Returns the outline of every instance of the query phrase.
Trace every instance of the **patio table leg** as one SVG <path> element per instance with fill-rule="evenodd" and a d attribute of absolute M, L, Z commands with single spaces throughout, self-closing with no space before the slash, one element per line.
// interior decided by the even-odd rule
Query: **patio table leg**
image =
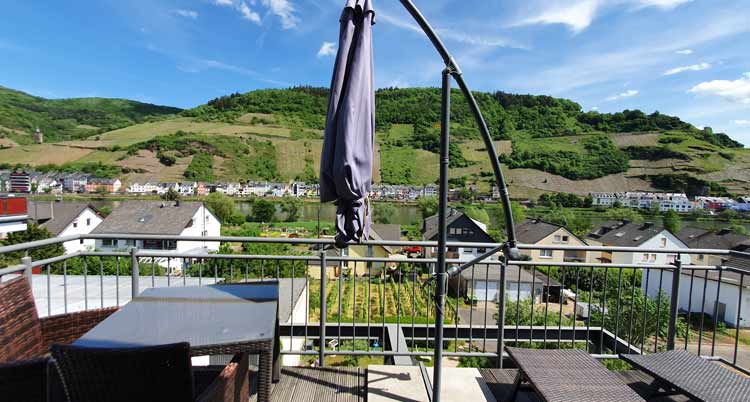
<path fill-rule="evenodd" d="M 515 402 L 517 399 L 517 397 L 519 390 L 524 378 L 524 374 L 522 370 L 519 369 L 518 371 L 514 382 L 512 391 L 510 401 Z"/>
<path fill-rule="evenodd" d="M 273 353 L 273 368 L 272 379 L 273 383 L 277 383 L 280 381 L 281 369 L 281 357 L 280 350 L 281 346 L 280 341 L 280 330 L 279 321 L 277 318 L 276 323 L 276 335 L 274 340 Z M 290 347 L 291 350 L 291 344 Z"/>
<path fill-rule="evenodd" d="M 262 351 L 259 355 L 258 374 L 257 390 L 258 388 L 258 402 L 269 402 L 270 400 L 272 375 L 273 355 L 273 350 Z"/>

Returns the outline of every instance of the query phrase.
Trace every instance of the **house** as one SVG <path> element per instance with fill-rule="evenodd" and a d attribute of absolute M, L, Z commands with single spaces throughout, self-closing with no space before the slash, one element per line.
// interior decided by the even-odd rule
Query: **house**
<path fill-rule="evenodd" d="M 29 173 L 21 171 L 11 172 L 9 176 L 9 181 L 10 185 L 9 190 L 10 192 L 21 193 L 30 193 L 32 189 L 31 184 L 31 178 Z"/>
<path fill-rule="evenodd" d="M 550 302 L 558 301 L 561 293 L 561 284 L 538 271 L 534 271 L 514 265 L 509 265 L 506 269 L 506 299 L 512 302 L 532 299 L 534 303 L 538 303 L 550 296 Z M 500 294 L 500 264 L 479 264 L 471 268 L 463 271 L 460 275 L 449 280 L 449 290 L 454 297 L 473 299 L 479 302 L 488 301 L 498 302 Z"/>
<path fill-rule="evenodd" d="M 77 193 L 82 193 L 86 191 L 86 186 L 88 182 L 90 175 L 84 174 L 75 173 L 71 173 L 61 177 L 64 192 Z"/>
<path fill-rule="evenodd" d="M 184 197 L 191 196 L 195 193 L 195 190 L 197 186 L 195 182 L 184 182 L 178 184 L 178 193 L 182 196 Z"/>
<path fill-rule="evenodd" d="M 352 245 L 347 248 L 347 255 L 354 258 L 368 257 L 383 258 L 394 258 L 394 263 L 375 262 L 368 265 L 366 262 L 348 262 L 347 268 L 355 268 L 355 272 L 357 276 L 373 275 L 379 275 L 385 265 L 389 268 L 394 268 L 398 264 L 396 258 L 398 255 L 399 248 L 391 246 L 372 246 L 372 252 L 370 255 L 368 246 L 360 245 Z M 397 241 L 401 240 L 401 227 L 397 224 L 371 224 L 369 240 L 384 241 Z"/>
<path fill-rule="evenodd" d="M 211 237 L 220 235 L 221 223 L 202 203 L 192 202 L 128 201 L 123 203 L 112 212 L 92 233 L 102 234 L 151 235 Z M 153 250 L 182 253 L 206 254 L 219 249 L 219 242 L 194 241 L 155 240 L 100 239 L 96 241 L 96 249 L 124 249 L 135 247 L 145 250 Z M 188 263 L 181 258 L 156 258 L 157 263 L 171 271 L 181 268 L 183 263 Z"/>
<path fill-rule="evenodd" d="M 6 238 L 9 233 L 27 231 L 27 226 L 28 214 L 27 199 L 24 197 L 17 197 L 13 195 L 0 195 L 0 239 Z"/>
<path fill-rule="evenodd" d="M 83 234 L 89 234 L 105 219 L 92 205 L 85 203 L 51 202 L 30 201 L 29 206 L 29 220 L 46 229 L 55 237 Z M 80 239 L 63 243 L 66 254 L 94 249 L 96 241 Z"/>
<path fill-rule="evenodd" d="M 478 221 L 472 219 L 462 212 L 451 208 L 448 212 L 446 219 L 447 225 L 447 237 L 449 242 L 497 243 L 487 232 L 486 225 Z M 448 247 L 447 257 L 450 259 L 458 259 L 462 261 L 468 261 L 485 253 L 487 248 L 464 248 Z M 422 231 L 424 240 L 436 241 L 438 237 L 438 214 L 424 219 Z M 433 248 L 426 248 L 427 259 L 437 251 Z M 494 256 L 489 259 L 497 259 Z"/>
<path fill-rule="evenodd" d="M 558 245 L 587 246 L 586 242 L 579 238 L 562 226 L 536 219 L 527 219 L 516 225 L 516 235 L 519 243 L 525 244 L 551 246 Z M 556 250 L 537 250 L 522 250 L 522 254 L 526 255 L 534 261 L 545 262 L 588 262 L 588 253 L 584 251 Z"/>
<path fill-rule="evenodd" d="M 626 221 L 612 221 L 606 222 L 587 236 L 586 241 L 590 246 L 633 247 L 647 249 L 664 249 L 665 253 L 658 253 L 622 252 L 618 251 L 608 252 L 589 252 L 589 260 L 598 261 L 605 263 L 622 264 L 668 264 L 675 262 L 679 249 L 687 249 L 688 247 L 683 241 L 660 225 L 650 222 L 638 223 Z M 681 260 L 685 263 L 689 263 L 690 255 L 684 255 Z M 665 252 L 672 249 L 674 252 Z"/>
<path fill-rule="evenodd" d="M 36 193 L 50 193 L 57 194 L 62 193 L 62 184 L 58 182 L 54 175 L 50 174 L 40 175 L 36 180 Z"/>
<path fill-rule="evenodd" d="M 699 228 L 685 227 L 676 236 L 690 248 L 695 249 L 713 249 L 724 250 L 745 251 L 750 249 L 750 237 L 738 233 L 728 228 L 715 231 Z M 706 255 L 700 254 L 693 257 L 693 263 L 699 265 L 709 265 L 714 266 L 721 265 L 724 257 L 715 255 Z"/>
<path fill-rule="evenodd" d="M 120 191 L 122 184 L 120 180 L 116 178 L 112 179 L 104 178 L 90 178 L 87 182 L 85 186 L 87 193 L 94 193 L 99 192 L 110 193 L 116 193 Z"/>

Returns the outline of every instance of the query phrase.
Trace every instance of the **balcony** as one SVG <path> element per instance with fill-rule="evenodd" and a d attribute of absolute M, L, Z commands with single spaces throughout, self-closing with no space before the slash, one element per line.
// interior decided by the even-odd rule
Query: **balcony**
<path fill-rule="evenodd" d="M 418 364 L 430 362 L 436 345 L 435 332 L 434 282 L 430 275 L 437 260 L 430 258 L 396 258 L 333 256 L 318 249 L 332 245 L 328 239 L 302 239 L 104 235 L 82 235 L 0 247 L 0 257 L 7 267 L 0 269 L 0 282 L 24 275 L 30 279 L 39 316 L 125 305 L 148 287 L 172 287 L 276 280 L 280 283 L 279 308 L 283 363 L 282 380 L 273 388 L 272 401 L 288 401 L 317 394 L 316 400 L 404 400 L 405 396 L 395 391 L 404 387 L 424 393 L 430 380 Z M 750 344 L 748 340 L 749 272 L 734 267 L 731 261 L 749 256 L 721 250 L 680 250 L 674 265 L 586 263 L 588 253 L 675 253 L 675 250 L 647 250 L 623 247 L 521 246 L 522 250 L 549 249 L 566 251 L 566 262 L 524 261 L 479 261 L 461 274 L 461 280 L 449 283 L 445 312 L 443 352 L 445 366 L 476 367 L 472 369 L 445 368 L 444 387 L 451 387 L 451 378 L 460 378 L 460 370 L 473 370 L 483 387 L 499 401 L 508 400 L 516 372 L 512 359 L 503 350 L 504 346 L 544 349 L 581 349 L 600 360 L 642 396 L 652 378 L 619 362 L 619 354 L 647 354 L 680 348 L 743 374 L 750 374 Z M 82 238 L 136 240 L 135 244 L 183 241 L 212 241 L 230 244 L 233 251 L 246 244 L 267 244 L 268 254 L 194 254 L 163 250 L 97 250 L 58 256 L 38 252 L 51 246 Z M 692 265 L 690 256 L 699 254 L 719 256 L 728 262 L 721 266 Z M 433 242 L 379 242 L 365 243 L 371 245 L 436 247 Z M 495 244 L 449 243 L 449 247 L 495 248 Z M 536 400 L 533 391 L 523 390 L 518 400 Z M 450 258 L 447 264 L 455 266 L 466 263 Z M 683 400 L 675 396 L 660 400 Z M 363 266 L 354 271 L 347 266 Z"/>

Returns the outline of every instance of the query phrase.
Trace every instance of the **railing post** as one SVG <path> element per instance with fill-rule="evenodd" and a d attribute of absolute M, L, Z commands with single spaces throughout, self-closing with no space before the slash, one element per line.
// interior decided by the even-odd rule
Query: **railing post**
<path fill-rule="evenodd" d="M 131 287 L 131 295 L 134 300 L 139 294 L 139 266 L 137 254 L 138 250 L 135 246 L 130 248 L 131 266 L 131 280 L 132 278 Z"/>
<path fill-rule="evenodd" d="M 32 279 L 33 281 L 32 274 L 32 270 L 33 266 L 32 262 L 32 258 L 28 256 L 26 256 L 21 258 L 21 263 L 25 266 L 24 273 L 28 281 L 30 286 L 32 285 Z"/>
<path fill-rule="evenodd" d="M 503 356 L 505 337 L 504 329 L 506 294 L 505 296 L 506 288 L 506 272 L 509 248 L 505 247 L 502 255 L 500 259 L 500 275 L 498 309 L 498 319 L 497 326 L 498 324 L 497 347 L 497 358 L 496 367 L 503 368 Z M 532 284 L 532 297 L 533 299 L 533 286 Z M 532 299 L 532 310 L 534 308 Z"/>
<path fill-rule="evenodd" d="M 678 254 L 673 272 L 671 291 L 670 313 L 668 327 L 667 350 L 674 350 L 676 341 L 676 325 L 678 317 L 679 305 L 680 283 L 682 268 L 681 254 Z"/>
<path fill-rule="evenodd" d="M 326 331 L 326 318 L 327 308 L 326 293 L 327 271 L 327 266 L 326 251 L 322 250 L 320 253 L 320 298 L 319 341 L 319 367 L 325 367 L 325 353 Z"/>

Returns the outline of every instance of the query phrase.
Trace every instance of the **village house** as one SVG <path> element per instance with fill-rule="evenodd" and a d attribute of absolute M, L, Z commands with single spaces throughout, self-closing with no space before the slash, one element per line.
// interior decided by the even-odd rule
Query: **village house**
<path fill-rule="evenodd" d="M 536 219 L 527 219 L 516 225 L 516 230 L 517 240 L 522 244 L 553 246 L 557 245 L 586 246 L 586 242 L 579 238 L 562 226 Z M 522 250 L 522 254 L 528 256 L 532 261 L 545 262 L 588 262 L 588 255 L 586 251 L 557 250 L 544 250 L 534 249 L 532 250 Z"/>
<path fill-rule="evenodd" d="M 86 186 L 91 175 L 86 174 L 74 173 L 70 173 L 61 176 L 60 180 L 62 181 L 63 189 L 65 192 L 74 193 L 82 193 L 86 192 Z"/>
<path fill-rule="evenodd" d="M 9 178 L 9 187 L 8 191 L 18 193 L 30 193 L 32 190 L 31 182 L 31 178 L 29 173 L 24 171 L 16 171 L 10 173 Z"/>
<path fill-rule="evenodd" d="M 592 206 L 611 207 L 619 202 L 624 207 L 638 209 L 648 209 L 656 207 L 662 212 L 670 211 L 671 210 L 680 213 L 687 213 L 692 211 L 694 207 L 693 203 L 689 199 L 685 193 L 658 193 L 636 192 L 621 192 L 617 193 L 599 192 L 591 192 L 592 202 Z"/>
<path fill-rule="evenodd" d="M 91 193 L 102 192 L 111 194 L 119 192 L 122 186 L 122 184 L 120 180 L 116 178 L 112 179 L 106 178 L 92 178 L 87 181 L 85 188 L 87 193 Z"/>
<path fill-rule="evenodd" d="M 24 197 L 19 197 L 12 195 L 7 195 L 0 194 L 0 239 L 5 239 L 10 233 L 23 231 L 27 230 L 28 210 L 27 199 Z"/>
<path fill-rule="evenodd" d="M 221 223 L 202 203 L 193 202 L 139 201 L 128 201 L 123 203 L 112 212 L 92 233 L 99 234 L 152 235 L 212 237 L 220 235 Z M 198 241 L 99 239 L 96 242 L 96 249 L 127 249 L 131 247 L 136 247 L 140 249 L 181 253 L 187 253 L 199 255 L 219 250 L 219 242 Z M 188 262 L 180 258 L 164 258 L 156 258 L 156 263 L 172 272 L 179 270 Z"/>
<path fill-rule="evenodd" d="M 670 264 L 674 262 L 680 249 L 688 249 L 687 245 L 676 236 L 662 226 L 649 222 L 638 223 L 626 221 L 612 221 L 606 222 L 588 235 L 585 241 L 591 246 L 632 247 L 646 249 L 663 249 L 665 253 L 639 252 L 623 252 L 619 251 L 603 252 L 590 252 L 590 260 L 606 263 L 621 264 Z M 684 263 L 689 263 L 690 256 L 686 255 L 682 257 Z"/>
<path fill-rule="evenodd" d="M 496 241 L 488 234 L 486 225 L 478 221 L 472 219 L 462 212 L 452 208 L 448 211 L 447 222 L 447 236 L 449 242 L 496 243 Z M 462 247 L 448 247 L 447 258 L 452 259 L 457 259 L 463 261 L 469 261 L 485 253 L 488 249 L 484 248 Z M 434 215 L 424 220 L 422 230 L 423 240 L 429 240 L 436 241 L 438 236 L 438 215 Z M 436 248 L 426 248 L 425 252 L 427 259 L 436 254 Z M 487 260 L 497 259 L 497 256 L 492 256 Z"/>
<path fill-rule="evenodd" d="M 750 250 L 750 237 L 746 236 L 728 228 L 712 231 L 714 230 L 686 227 L 681 230 L 676 236 L 685 243 L 690 249 L 711 249 L 724 250 L 745 251 Z M 722 265 L 727 256 L 708 255 L 701 254 L 693 256 L 693 263 L 699 265 L 710 265 L 715 266 Z"/>
<path fill-rule="evenodd" d="M 195 182 L 182 182 L 184 183 L 179 183 L 178 186 L 179 187 L 178 192 L 180 196 L 186 197 L 194 195 L 196 186 L 197 186 Z"/>
<path fill-rule="evenodd" d="M 561 284 L 538 271 L 522 268 L 516 265 L 509 265 L 506 269 L 506 298 L 511 301 L 525 301 L 531 299 L 534 304 L 546 300 L 550 296 L 550 302 L 558 301 L 561 293 Z M 479 264 L 462 272 L 460 275 L 449 280 L 449 289 L 454 297 L 474 300 L 478 302 L 488 301 L 497 302 L 500 294 L 500 264 Z"/>
<path fill-rule="evenodd" d="M 36 201 L 29 201 L 29 220 L 49 231 L 52 236 L 59 237 L 87 234 L 91 233 L 104 219 L 97 209 L 87 203 L 73 203 L 53 201 L 48 202 Z M 93 250 L 95 246 L 95 241 L 80 239 L 63 243 L 66 254 L 82 251 Z"/>

